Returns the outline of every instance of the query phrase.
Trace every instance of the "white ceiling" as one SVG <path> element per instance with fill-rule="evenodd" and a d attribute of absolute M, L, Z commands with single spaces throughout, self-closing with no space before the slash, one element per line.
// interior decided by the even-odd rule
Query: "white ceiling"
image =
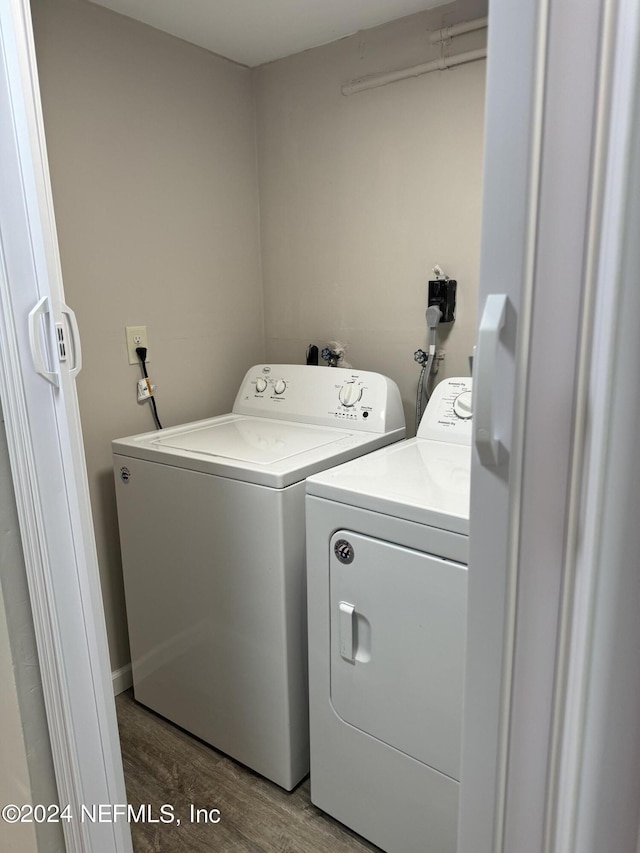
<path fill-rule="evenodd" d="M 334 41 L 344 36 L 440 5 L 447 0 L 90 0 L 114 11 L 133 18 L 240 63 L 251 67 L 316 46 Z"/>

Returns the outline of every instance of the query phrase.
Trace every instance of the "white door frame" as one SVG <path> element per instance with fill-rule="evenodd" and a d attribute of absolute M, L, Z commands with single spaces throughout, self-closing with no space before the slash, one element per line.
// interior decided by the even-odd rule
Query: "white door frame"
<path fill-rule="evenodd" d="M 492 0 L 489 33 L 481 282 L 481 303 L 491 294 L 506 293 L 509 300 L 504 325 L 495 345 L 494 432 L 505 449 L 501 464 L 487 467 L 473 454 L 467 649 L 459 853 L 593 853 L 606 849 L 635 853 L 640 795 L 640 757 L 636 733 L 640 704 L 640 681 L 636 662 L 640 628 L 629 616 L 638 601 L 638 525 L 629 523 L 629 505 L 637 512 L 640 487 L 630 474 L 635 444 L 622 413 L 639 411 L 638 332 L 630 333 L 640 314 L 637 283 L 639 187 L 629 178 L 639 166 L 628 128 L 640 118 L 637 90 L 640 49 L 638 8 L 634 0 L 521 0 Z M 629 250 L 626 266 L 619 259 L 622 244 Z M 614 694 L 606 678 L 624 685 Z"/>
<path fill-rule="evenodd" d="M 599 202 L 593 229 L 598 236 L 584 308 L 583 338 L 580 349 L 579 432 L 574 451 L 562 636 L 559 648 L 556 684 L 556 727 L 550 775 L 546 850 L 592 853 L 614 848 L 621 853 L 636 853 L 640 840 L 640 744 L 636 735 L 640 713 L 640 676 L 638 669 L 640 590 L 640 524 L 640 456 L 637 433 L 640 420 L 640 385 L 638 381 L 640 298 L 638 275 L 640 251 L 640 8 L 635 0 L 620 0 L 604 21 L 609 60 L 602 101 L 607 114 L 599 144 L 606 156 L 600 157 Z"/>
<path fill-rule="evenodd" d="M 64 302 L 28 0 L 0 0 L 0 273 L 0 388 L 22 541 L 60 806 L 69 806 L 69 819 L 62 819 L 67 851 L 131 852 L 130 830 L 126 821 L 93 821 L 81 808 L 126 803 L 126 799 L 77 399 L 74 378 L 81 365 L 81 352 L 73 315 Z M 68 358 L 60 360 L 52 341 L 58 327 L 66 339 Z M 48 380 L 35 370 L 32 349 L 40 343 Z M 30 311 L 41 301 L 48 312 L 30 321 Z"/>

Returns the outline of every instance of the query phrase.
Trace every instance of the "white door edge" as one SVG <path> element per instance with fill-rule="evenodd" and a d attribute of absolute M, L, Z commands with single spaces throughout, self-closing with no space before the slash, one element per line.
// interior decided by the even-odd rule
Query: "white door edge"
<path fill-rule="evenodd" d="M 507 447 L 509 469 L 479 467 L 475 458 L 472 476 L 468 635 L 459 850 L 463 853 L 569 851 L 571 847 L 549 846 L 549 821 L 564 821 L 567 815 L 558 812 L 557 763 L 564 754 L 563 701 L 554 704 L 558 656 L 562 651 L 566 562 L 565 537 L 569 531 L 568 477 L 576 424 L 571 422 L 582 401 L 575 385 L 586 263 L 590 250 L 602 240 L 589 216 L 593 198 L 594 165 L 604 155 L 597 143 L 603 61 L 601 33 L 608 14 L 617 13 L 621 27 L 637 33 L 636 13 L 625 0 L 603 0 L 586 6 L 578 0 L 534 0 L 516 5 L 497 0 L 492 4 L 489 34 L 485 191 L 480 291 L 484 298 L 491 292 L 508 294 L 518 321 L 517 337 L 506 322 L 500 351 L 498 404 L 495 437 Z M 540 182 L 526 153 L 536 144 L 536 99 L 545 97 Z M 581 780 L 592 805 L 596 799 L 593 768 L 595 750 L 588 748 L 592 772 Z M 535 289 L 530 317 L 527 290 L 531 251 L 535 251 Z M 590 824 L 588 803 L 581 793 L 577 830 Z M 589 670 L 606 649 L 593 645 L 587 665 Z M 598 686 L 591 678 L 590 709 L 592 713 Z M 590 398 L 600 407 L 607 406 L 603 394 Z M 534 12 L 541 25 L 537 44 Z M 524 215 L 537 203 L 536 217 Z"/>
<path fill-rule="evenodd" d="M 12 471 L 60 806 L 70 805 L 71 819 L 62 821 L 67 851 L 132 851 L 127 821 L 105 822 L 82 819 L 81 807 L 126 803 L 126 799 L 111 678 L 75 386 L 68 366 L 51 364 L 61 375 L 56 390 L 35 373 L 28 344 L 27 313 L 43 295 L 49 297 L 55 317 L 64 303 L 28 0 L 0 0 L 0 155 L 2 159 L 3 193 L 0 203 L 0 383 Z"/>

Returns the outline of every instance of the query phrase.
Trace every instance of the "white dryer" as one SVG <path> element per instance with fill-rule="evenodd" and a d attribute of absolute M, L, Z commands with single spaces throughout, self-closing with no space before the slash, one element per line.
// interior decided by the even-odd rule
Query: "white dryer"
<path fill-rule="evenodd" d="M 462 704 L 466 614 L 469 494 L 471 443 L 471 378 L 447 379 L 436 387 L 415 437 L 308 478 L 306 492 L 311 762 L 311 798 L 313 803 L 390 853 L 455 853 L 460 769 Z"/>
<path fill-rule="evenodd" d="M 230 414 L 113 441 L 114 471 L 135 699 L 288 790 L 308 773 L 308 720 L 305 567 L 304 480 L 308 475 L 405 437 L 401 397 L 395 383 L 378 374 L 364 371 L 288 365 L 259 365 L 248 370 Z"/>

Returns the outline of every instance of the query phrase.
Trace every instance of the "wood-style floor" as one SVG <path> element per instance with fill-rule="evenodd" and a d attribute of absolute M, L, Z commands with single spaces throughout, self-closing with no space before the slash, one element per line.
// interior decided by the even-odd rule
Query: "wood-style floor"
<path fill-rule="evenodd" d="M 136 703 L 130 690 L 118 696 L 116 700 L 128 801 L 135 808 L 150 805 L 153 820 L 161 819 L 161 805 L 171 805 L 175 819 L 173 823 L 135 822 L 131 825 L 135 853 L 263 853 L 365 853 L 379 850 L 332 819 L 311 804 L 308 779 L 292 792 L 288 793 Z M 219 809 L 220 819 L 217 824 L 191 821 L 191 805 L 200 810 Z"/>

